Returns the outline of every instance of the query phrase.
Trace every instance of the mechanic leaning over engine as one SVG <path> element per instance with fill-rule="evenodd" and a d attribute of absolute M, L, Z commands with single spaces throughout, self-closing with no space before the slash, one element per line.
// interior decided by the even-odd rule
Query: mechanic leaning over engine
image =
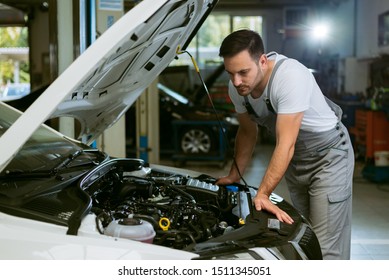
<path fill-rule="evenodd" d="M 275 52 L 265 53 L 262 39 L 259 34 L 251 30 L 238 30 L 227 36 L 221 44 L 219 55 L 223 58 L 225 69 L 229 76 L 229 94 L 238 114 L 239 124 L 235 145 L 235 160 L 228 175 L 218 179 L 217 184 L 226 185 L 239 181 L 251 159 L 257 139 L 259 125 L 266 127 L 275 135 L 276 143 L 271 159 L 253 201 L 256 209 L 272 212 L 281 222 L 293 224 L 292 218 L 269 200 L 269 196 L 275 189 L 284 175 L 285 177 L 293 204 L 311 223 L 320 242 L 324 259 L 350 259 L 352 204 L 352 182 L 354 166 L 354 154 L 348 131 L 341 122 L 342 111 L 337 105 L 324 96 L 311 72 L 297 60 L 289 58 Z"/>

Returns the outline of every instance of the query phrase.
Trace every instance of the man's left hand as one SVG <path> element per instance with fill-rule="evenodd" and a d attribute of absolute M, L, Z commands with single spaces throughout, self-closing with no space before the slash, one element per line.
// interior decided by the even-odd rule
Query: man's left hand
<path fill-rule="evenodd" d="M 277 219 L 284 223 L 291 224 L 294 222 L 292 218 L 284 211 L 279 208 L 279 207 L 272 203 L 267 195 L 258 193 L 253 199 L 253 202 L 255 207 L 257 211 L 265 210 L 273 214 L 277 217 Z"/>

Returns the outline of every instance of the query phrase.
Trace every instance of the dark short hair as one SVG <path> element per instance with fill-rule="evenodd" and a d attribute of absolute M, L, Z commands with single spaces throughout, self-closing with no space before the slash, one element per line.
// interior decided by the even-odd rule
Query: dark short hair
<path fill-rule="evenodd" d="M 224 58 L 225 57 L 230 57 L 234 56 L 242 51 L 247 50 L 253 59 L 258 59 L 264 52 L 264 48 L 263 41 L 261 37 L 257 32 L 247 29 L 242 29 L 233 32 L 226 37 L 223 41 L 220 48 L 219 52 L 219 56 Z"/>

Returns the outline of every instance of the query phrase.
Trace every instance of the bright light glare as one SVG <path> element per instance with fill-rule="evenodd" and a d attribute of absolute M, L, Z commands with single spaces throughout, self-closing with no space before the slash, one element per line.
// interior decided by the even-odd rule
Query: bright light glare
<path fill-rule="evenodd" d="M 329 27 L 325 24 L 317 24 L 313 29 L 313 35 L 316 39 L 320 39 L 320 40 L 324 39 L 328 36 L 329 32 Z"/>

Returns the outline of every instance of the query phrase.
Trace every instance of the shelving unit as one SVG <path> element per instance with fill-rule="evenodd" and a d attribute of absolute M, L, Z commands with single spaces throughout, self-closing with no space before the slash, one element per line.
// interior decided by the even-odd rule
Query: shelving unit
<path fill-rule="evenodd" d="M 357 109 L 355 116 L 355 126 L 350 128 L 349 129 L 350 134 L 355 135 L 354 146 L 355 151 L 365 158 L 365 165 L 362 171 L 363 177 L 375 183 L 384 183 L 389 181 L 389 166 L 376 166 L 374 160 L 374 153 L 377 151 L 389 151 L 389 120 L 386 113 L 382 111 L 375 111 L 363 109 Z"/>
<path fill-rule="evenodd" d="M 355 137 L 354 147 L 356 151 L 363 154 L 366 160 L 370 160 L 374 158 L 374 152 L 378 151 L 389 150 L 389 121 L 387 116 L 385 112 L 381 111 L 377 111 L 362 109 L 357 109 L 355 115 L 355 126 L 348 129 L 351 135 L 352 133 Z"/>

